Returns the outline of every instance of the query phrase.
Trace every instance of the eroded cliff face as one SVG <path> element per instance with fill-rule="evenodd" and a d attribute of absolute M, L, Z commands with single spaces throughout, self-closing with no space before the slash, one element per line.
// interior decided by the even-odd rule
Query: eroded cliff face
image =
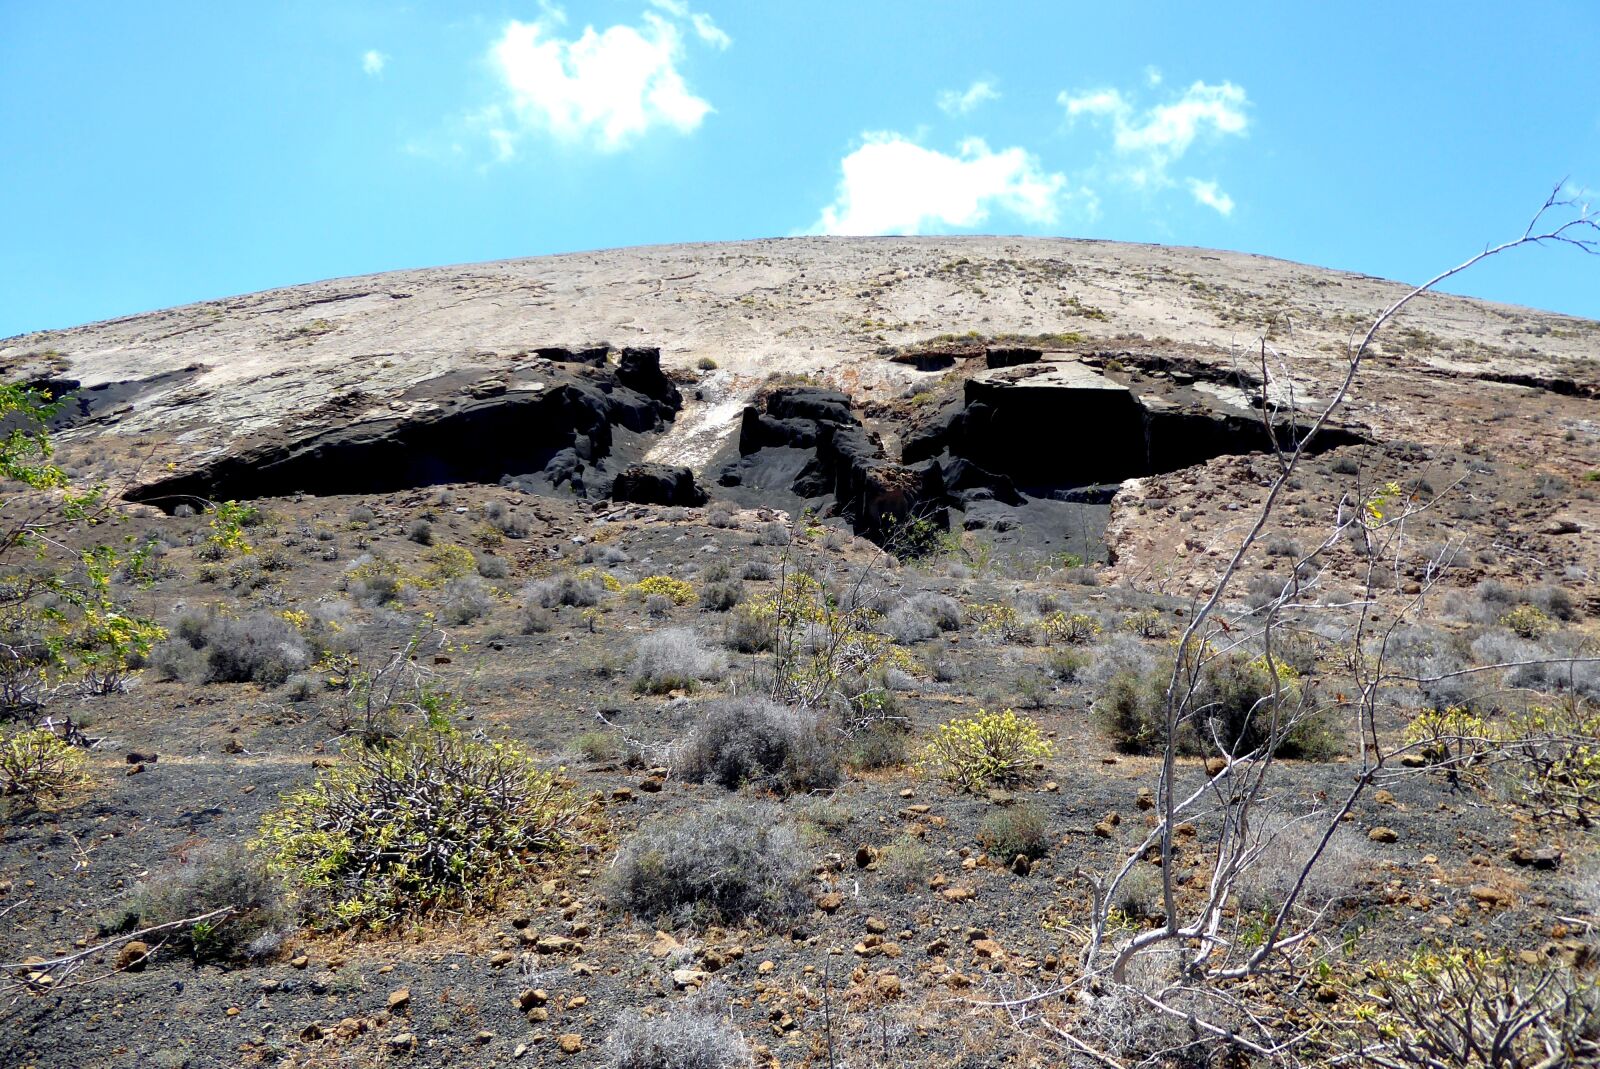
<path fill-rule="evenodd" d="M 704 492 L 774 507 L 834 510 L 874 538 L 906 513 L 1020 539 L 1031 527 L 1049 547 L 1095 548 L 1108 521 L 1119 568 L 1169 562 L 1196 535 L 1189 522 L 1218 497 L 1248 501 L 1235 459 L 1263 455 L 1270 425 L 1286 436 L 1334 387 L 1352 330 L 1400 292 L 1394 283 L 1236 254 L 1043 238 L 806 239 L 611 251 L 330 281 L 11 339 L 0 345 L 0 364 L 11 378 L 53 382 L 73 397 L 58 426 L 65 454 L 86 471 L 112 479 L 134 468 L 130 497 L 146 501 L 390 489 L 443 482 L 509 482 L 528 490 L 604 499 L 623 470 L 637 463 L 665 465 L 623 482 L 625 493 L 692 501 Z M 1375 476 L 1386 464 L 1452 478 L 1464 473 L 1510 505 L 1501 522 L 1577 568 L 1600 564 L 1543 529 L 1592 528 L 1594 504 L 1579 494 L 1535 496 L 1541 477 L 1577 484 L 1600 464 L 1600 324 L 1451 297 L 1427 296 L 1384 336 L 1322 449 L 1356 452 Z M 774 413 L 768 394 L 791 383 L 836 393 L 828 411 Z M 1160 507 L 1139 506 L 1155 484 Z"/>

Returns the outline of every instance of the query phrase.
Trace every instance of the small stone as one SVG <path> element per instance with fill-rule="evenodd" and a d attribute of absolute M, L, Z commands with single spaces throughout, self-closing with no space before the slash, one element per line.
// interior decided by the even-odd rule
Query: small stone
<path fill-rule="evenodd" d="M 880 996 L 886 999 L 899 999 L 903 994 L 903 987 L 900 978 L 891 972 L 879 973 L 875 979 L 875 985 Z"/>
<path fill-rule="evenodd" d="M 1115 833 L 1114 826 L 1104 821 L 1096 823 L 1093 827 L 1093 832 L 1097 837 L 1106 838 L 1111 838 Z"/>
<path fill-rule="evenodd" d="M 843 896 L 837 892 L 828 892 L 819 897 L 817 905 L 822 912 L 832 914 L 838 911 L 842 906 L 844 902 Z"/>
<path fill-rule="evenodd" d="M 680 990 L 703 985 L 709 978 L 709 974 L 699 969 L 683 968 L 672 971 L 671 976 L 674 985 Z"/>
<path fill-rule="evenodd" d="M 1467 892 L 1471 898 L 1487 906 L 1493 906 L 1508 907 L 1513 904 L 1512 896 L 1505 891 L 1488 884 L 1478 884 L 1470 886 Z"/>
<path fill-rule="evenodd" d="M 1027 855 L 1019 853 L 1013 860 L 1011 864 L 1011 869 L 1014 874 L 1020 877 L 1026 877 L 1031 873 L 1032 861 Z"/>
<path fill-rule="evenodd" d="M 579 1009 L 586 1005 L 588 1000 L 586 996 L 579 995 L 569 999 L 566 1005 L 568 1011 Z"/>
<path fill-rule="evenodd" d="M 624 802 L 632 800 L 633 796 L 633 792 L 631 788 L 625 786 L 614 789 L 611 794 L 612 800 Z"/>
<path fill-rule="evenodd" d="M 1205 767 L 1206 773 L 1209 778 L 1215 778 L 1227 770 L 1228 766 L 1228 760 L 1219 756 L 1206 759 Z"/>
<path fill-rule="evenodd" d="M 290 967 L 299 970 L 303 970 L 307 968 L 309 963 L 309 959 L 307 955 L 301 953 L 290 960 Z"/>
<path fill-rule="evenodd" d="M 407 1012 L 412 998 L 408 988 L 400 988 L 389 994 L 387 1001 L 387 1008 L 391 1013 L 400 1014 Z"/>
<path fill-rule="evenodd" d="M 581 951 L 582 947 L 577 941 L 563 936 L 551 934 L 543 936 L 537 939 L 534 944 L 535 950 L 540 953 L 575 953 Z"/>
<path fill-rule="evenodd" d="M 493 967 L 502 967 L 509 964 L 515 959 L 515 955 L 508 951 L 499 951 L 489 958 L 489 964 Z"/>
<path fill-rule="evenodd" d="M 388 1037 L 387 1044 L 389 1048 L 396 1051 L 405 1051 L 415 1049 L 417 1045 L 417 1039 L 414 1034 L 407 1032 Z"/>
<path fill-rule="evenodd" d="M 926 948 L 926 953 L 931 957 L 941 956 L 947 953 L 949 949 L 949 943 L 942 939 L 936 939 L 927 944 Z"/>
<path fill-rule="evenodd" d="M 887 930 L 887 924 L 882 919 L 875 917 L 871 917 L 867 919 L 865 926 L 868 932 L 875 934 L 884 934 Z"/>
<path fill-rule="evenodd" d="M 535 989 L 531 988 L 522 990 L 518 997 L 517 1002 L 519 1009 L 525 1011 L 535 1006 L 543 1005 L 549 997 L 544 989 Z"/>
<path fill-rule="evenodd" d="M 1397 801 L 1395 795 L 1386 789 L 1381 789 L 1375 792 L 1374 797 L 1375 804 L 1392 807 L 1397 805 Z"/>
<path fill-rule="evenodd" d="M 942 891 L 942 896 L 949 902 L 965 902 L 975 897 L 976 893 L 972 887 L 966 886 L 953 886 Z"/>
<path fill-rule="evenodd" d="M 639 789 L 646 793 L 659 793 L 662 789 L 664 785 L 664 779 L 655 776 L 651 776 L 642 781 L 638 785 Z"/>
<path fill-rule="evenodd" d="M 653 941 L 647 948 L 647 952 L 650 957 L 658 959 L 664 958 L 677 950 L 681 949 L 681 944 L 670 934 L 658 930 Z"/>
<path fill-rule="evenodd" d="M 1534 847 L 1517 846 L 1510 853 L 1509 858 L 1515 865 L 1541 870 L 1553 870 L 1559 867 L 1563 857 L 1562 851 L 1554 846 Z"/>
<path fill-rule="evenodd" d="M 126 971 L 137 972 L 142 971 L 151 952 L 151 947 L 146 943 L 140 940 L 132 940 L 121 947 L 115 959 L 115 968 L 119 971 Z"/>
<path fill-rule="evenodd" d="M 978 958 L 994 959 L 1002 957 L 1004 953 L 1000 945 L 991 939 L 983 938 L 972 941 L 971 946 L 973 951 Z"/>
<path fill-rule="evenodd" d="M 1380 825 L 1372 828 L 1368 834 L 1369 840 L 1379 843 L 1391 844 L 1398 841 L 1398 833 L 1392 828 Z"/>
<path fill-rule="evenodd" d="M 565 1033 L 558 1037 L 557 1044 L 562 1053 L 570 1055 L 575 1054 L 583 1050 L 583 1044 L 581 1036 L 575 1033 Z"/>
<path fill-rule="evenodd" d="M 488 1045 L 494 1038 L 494 1033 L 486 1030 L 480 1030 L 475 1037 L 475 1041 L 481 1045 Z"/>
<path fill-rule="evenodd" d="M 300 1031 L 299 1036 L 302 1042 L 308 1043 L 321 1041 L 325 1035 L 324 1031 L 318 1023 L 312 1023 L 307 1025 Z"/>
<path fill-rule="evenodd" d="M 772 961 L 768 960 L 764 960 L 757 967 L 758 974 L 765 975 L 772 973 L 776 967 Z"/>
<path fill-rule="evenodd" d="M 1152 809 L 1155 804 L 1154 792 L 1148 787 L 1141 787 L 1138 792 L 1135 803 L 1137 808 L 1142 811 L 1146 811 Z"/>

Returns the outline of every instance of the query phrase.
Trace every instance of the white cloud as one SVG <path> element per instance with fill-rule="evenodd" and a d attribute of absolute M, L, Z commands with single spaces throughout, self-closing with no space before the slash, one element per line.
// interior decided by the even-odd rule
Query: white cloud
<path fill-rule="evenodd" d="M 686 20 L 691 24 L 696 34 L 701 40 L 718 49 L 725 49 L 733 43 L 731 37 L 717 26 L 709 14 L 702 12 L 693 12 L 686 0 L 649 0 L 651 5 L 677 19 Z"/>
<path fill-rule="evenodd" d="M 1235 205 L 1230 195 L 1220 189 L 1216 181 L 1204 181 L 1191 177 L 1187 181 L 1191 193 L 1197 203 L 1213 209 L 1224 217 L 1231 216 Z"/>
<path fill-rule="evenodd" d="M 940 93 L 937 100 L 939 108 L 947 114 L 953 116 L 966 116 L 983 103 L 999 99 L 1001 95 L 988 80 L 979 80 L 973 82 L 965 91 L 945 90 Z"/>
<path fill-rule="evenodd" d="M 652 129 L 668 128 L 684 135 L 695 130 L 713 107 L 689 89 L 679 68 L 684 55 L 683 19 L 687 17 L 698 39 L 722 49 L 732 42 L 707 16 L 694 15 L 681 0 L 651 0 L 666 16 L 644 12 L 638 25 L 614 25 L 597 32 L 591 25 L 573 40 L 556 35 L 564 16 L 557 8 L 533 22 L 510 21 L 492 47 L 488 58 L 505 91 L 504 102 L 484 112 L 500 160 L 511 157 L 522 134 L 539 131 L 570 143 L 590 144 L 604 151 L 616 151 Z"/>
<path fill-rule="evenodd" d="M 710 15 L 698 12 L 691 14 L 690 18 L 697 35 L 705 42 L 719 49 L 725 49 L 732 44 L 732 39 L 727 33 L 717 26 Z"/>
<path fill-rule="evenodd" d="M 1102 88 L 1075 94 L 1062 91 L 1057 98 L 1071 122 L 1083 118 L 1098 124 L 1109 122 L 1112 137 L 1111 148 L 1120 162 L 1112 177 L 1138 189 L 1161 190 L 1178 184 L 1169 172 L 1200 139 L 1215 140 L 1246 135 L 1249 126 L 1247 94 L 1243 88 L 1227 81 L 1215 85 L 1198 81 L 1167 101 L 1141 110 L 1120 89 Z M 1183 179 L 1197 203 L 1210 207 L 1227 217 L 1232 212 L 1235 201 L 1214 182 L 1188 177 Z M 1161 85 L 1159 72 L 1151 68 L 1146 72 L 1146 83 L 1153 90 Z"/>
<path fill-rule="evenodd" d="M 819 233 L 849 235 L 922 233 L 931 230 L 974 227 L 984 223 L 995 208 L 1033 224 L 1053 224 L 1068 184 L 1065 175 L 1045 172 L 1036 157 L 1017 147 L 994 152 L 979 138 L 964 140 L 955 156 L 922 147 L 896 133 L 867 134 L 864 144 L 842 159 L 842 177 L 834 203 L 826 208 L 812 230 Z"/>
<path fill-rule="evenodd" d="M 369 76 L 377 76 L 383 74 L 388 58 L 384 53 L 376 50 L 367 50 L 362 57 L 362 71 Z"/>

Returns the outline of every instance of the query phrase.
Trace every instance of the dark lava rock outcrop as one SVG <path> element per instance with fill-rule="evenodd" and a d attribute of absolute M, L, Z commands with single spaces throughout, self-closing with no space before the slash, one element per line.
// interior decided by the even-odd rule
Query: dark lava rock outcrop
<path fill-rule="evenodd" d="M 125 496 L 167 509 L 196 500 L 245 499 L 301 493 L 317 495 L 376 493 L 451 482 L 514 482 L 525 489 L 566 487 L 583 496 L 602 496 L 609 488 L 608 467 L 638 458 L 644 437 L 659 432 L 681 407 L 681 395 L 661 371 L 657 349 L 627 348 L 615 370 L 587 365 L 587 360 L 566 361 L 527 381 L 490 380 L 459 393 L 427 398 L 423 410 L 413 415 L 357 420 L 291 438 L 277 436 L 247 444 L 195 469 L 135 488 Z"/>
<path fill-rule="evenodd" d="M 1195 389 L 1192 378 L 1163 373 L 1138 391 L 1075 359 L 1013 360 L 1015 351 L 990 350 L 990 369 L 966 380 L 962 397 L 949 403 L 907 435 L 901 454 L 907 464 L 936 458 L 965 460 L 990 477 L 989 486 L 999 498 L 1009 484 L 1035 496 L 1053 496 L 1082 487 L 1177 470 L 1220 456 L 1264 451 L 1272 447 L 1260 410 L 1250 410 L 1240 389 L 1234 404 Z M 1365 441 L 1364 436 L 1346 427 L 1328 426 L 1312 444 L 1316 452 Z M 1296 429 L 1288 412 L 1271 417 L 1280 442 L 1292 441 Z M 958 480 L 966 487 L 977 485 L 978 476 L 968 471 Z"/>
<path fill-rule="evenodd" d="M 701 506 L 707 501 L 707 494 L 696 485 L 693 473 L 689 467 L 647 463 L 630 466 L 618 475 L 612 484 L 611 495 L 613 500 L 647 504 L 681 506 Z"/>
<path fill-rule="evenodd" d="M 726 466 L 719 480 L 723 486 L 746 486 L 792 493 L 806 499 L 828 499 L 833 513 L 847 518 L 857 533 L 881 541 L 891 538 L 906 522 L 919 521 L 940 530 L 948 529 L 948 495 L 937 463 L 908 467 L 889 458 L 878 435 L 864 428 L 844 393 L 816 387 L 784 387 L 766 396 L 765 413 L 750 405 L 742 414 L 738 447 L 741 459 Z"/>

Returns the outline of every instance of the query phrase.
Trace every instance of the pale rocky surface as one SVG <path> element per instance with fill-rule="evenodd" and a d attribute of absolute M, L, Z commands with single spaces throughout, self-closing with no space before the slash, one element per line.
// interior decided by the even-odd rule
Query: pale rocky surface
<path fill-rule="evenodd" d="M 250 440 L 426 409 L 431 380 L 505 380 L 528 386 L 528 350 L 547 345 L 659 345 L 666 368 L 689 375 L 705 357 L 717 362 L 686 394 L 684 409 L 646 458 L 691 466 L 701 477 L 759 388 L 776 374 L 817 375 L 863 404 L 895 399 L 941 377 L 889 361 L 884 354 L 944 335 L 1080 335 L 1087 349 L 1157 346 L 1196 361 L 1259 369 L 1261 335 L 1267 331 L 1272 395 L 1310 405 L 1328 394 L 1353 333 L 1407 290 L 1399 283 L 1237 253 L 1062 239 L 963 237 L 959 238 L 799 238 L 614 250 L 332 280 L 13 338 L 0 344 L 0 363 L 14 376 L 56 374 L 90 385 L 168 377 L 130 390 L 131 406 L 64 433 L 62 441 L 180 472 Z M 1600 322 L 1450 296 L 1428 294 L 1385 332 L 1344 413 L 1376 438 L 1454 452 L 1469 442 L 1505 451 L 1528 471 L 1574 480 L 1600 465 Z M 1529 517 L 1532 527 L 1595 526 L 1594 503 L 1576 500 L 1556 515 Z M 1123 538 L 1122 562 L 1172 549 L 1155 529 Z M 1237 391 L 1200 381 L 1194 388 L 1236 408 L 1245 400 Z M 1117 499 L 1122 511 L 1139 487 Z"/>

